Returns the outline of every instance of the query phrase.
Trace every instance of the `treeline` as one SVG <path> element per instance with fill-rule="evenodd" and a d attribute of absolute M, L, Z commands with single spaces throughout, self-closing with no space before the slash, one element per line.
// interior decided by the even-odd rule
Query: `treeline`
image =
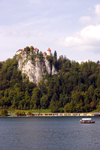
<path fill-rule="evenodd" d="M 45 78 L 48 79 L 46 83 L 45 80 L 43 81 L 41 81 L 39 85 L 41 93 L 42 93 L 42 97 L 40 100 L 41 106 L 44 108 L 48 107 L 51 108 L 52 112 L 87 112 L 92 111 L 97 109 L 99 112 L 100 108 L 100 62 L 98 61 L 97 63 L 90 61 L 79 64 L 78 62 L 72 61 L 71 61 L 65 57 L 61 56 L 55 63 L 57 67 L 58 73 L 57 75 L 49 76 Z"/>
<path fill-rule="evenodd" d="M 17 67 L 18 63 L 15 56 L 13 59 L 9 59 L 5 62 L 1 62 L 0 65 L 0 108 L 3 109 L 11 109 L 9 108 L 16 109 L 23 109 L 21 110 L 28 109 L 45 109 L 50 108 L 52 112 L 87 112 L 92 111 L 97 109 L 99 112 L 100 108 L 100 62 L 98 61 L 97 63 L 90 61 L 79 64 L 78 62 L 72 61 L 71 61 L 65 57 L 61 56 L 57 60 L 57 54 L 55 51 L 54 56 L 48 56 L 47 58 L 49 61 L 51 65 L 55 65 L 56 69 L 59 72 L 55 75 L 49 75 L 47 74 L 43 76 L 43 80 L 39 82 L 38 86 L 37 86 L 33 83 L 29 82 L 29 81 L 25 74 L 21 74 L 21 70 L 20 72 Z M 43 57 L 40 52 L 40 56 L 41 60 Z"/>
<path fill-rule="evenodd" d="M 33 90 L 37 86 L 33 83 L 29 82 L 29 81 L 25 74 L 21 74 L 21 70 L 20 72 L 17 67 L 18 65 L 18 63 L 15 56 L 13 59 L 8 59 L 6 62 L 0 63 L 0 94 L 0 108 L 6 109 L 10 108 L 19 109 L 32 109 L 30 105 L 31 103 L 31 98 Z"/>

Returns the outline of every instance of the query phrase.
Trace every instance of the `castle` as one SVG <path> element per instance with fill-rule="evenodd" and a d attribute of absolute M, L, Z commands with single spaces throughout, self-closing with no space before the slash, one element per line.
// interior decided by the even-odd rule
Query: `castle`
<path fill-rule="evenodd" d="M 33 82 L 38 85 L 38 81 L 39 83 L 41 79 L 42 81 L 43 74 L 44 76 L 46 72 L 47 73 L 50 75 L 57 74 L 57 72 L 55 68 L 54 64 L 52 64 L 52 68 L 50 62 L 48 61 L 47 56 L 53 55 L 51 53 L 51 49 L 49 48 L 48 47 L 47 52 L 44 52 L 42 53 L 44 57 L 43 57 L 42 62 L 40 58 L 39 60 L 40 57 L 35 57 L 34 59 L 30 59 L 32 55 L 33 56 L 35 55 L 40 56 L 42 55 L 39 55 L 39 49 L 37 48 L 33 48 L 33 46 L 29 47 L 31 48 L 27 47 L 23 49 L 19 49 L 16 53 L 17 56 L 19 55 L 20 56 L 19 54 L 21 54 L 21 56 L 22 57 L 16 57 L 18 58 L 18 69 L 22 71 L 22 73 L 26 74 L 29 79 L 30 82 Z M 28 54 L 30 55 L 27 55 Z"/>
<path fill-rule="evenodd" d="M 47 54 L 46 52 L 43 52 L 43 56 L 50 56 L 51 54 L 51 49 L 49 47 L 47 50 Z M 19 49 L 16 53 L 16 55 L 18 55 L 23 52 L 27 53 L 26 52 L 25 47 L 24 49 Z M 39 49 L 37 48 L 33 48 L 33 53 L 37 55 L 39 54 Z"/>

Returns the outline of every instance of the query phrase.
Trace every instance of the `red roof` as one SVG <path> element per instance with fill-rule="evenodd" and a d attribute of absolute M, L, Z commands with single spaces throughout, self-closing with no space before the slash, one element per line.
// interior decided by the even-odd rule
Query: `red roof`
<path fill-rule="evenodd" d="M 38 48 L 34 48 L 34 50 L 38 50 Z"/>
<path fill-rule="evenodd" d="M 25 47 L 24 49 L 20 49 L 16 52 L 22 51 L 25 51 Z"/>
<path fill-rule="evenodd" d="M 22 49 L 20 49 L 16 52 L 21 51 L 22 51 Z"/>
<path fill-rule="evenodd" d="M 24 49 L 21 50 L 24 51 L 25 51 L 25 47 Z"/>
<path fill-rule="evenodd" d="M 45 52 L 43 52 L 43 54 L 48 54 Z"/>
<path fill-rule="evenodd" d="M 48 47 L 47 51 L 51 51 L 50 47 L 49 49 Z"/>

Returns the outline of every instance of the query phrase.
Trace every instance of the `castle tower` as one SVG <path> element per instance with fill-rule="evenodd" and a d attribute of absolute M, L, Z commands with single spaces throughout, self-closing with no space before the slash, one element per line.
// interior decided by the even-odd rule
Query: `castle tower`
<path fill-rule="evenodd" d="M 43 56 L 47 56 L 47 53 L 45 52 L 43 52 Z"/>
<path fill-rule="evenodd" d="M 47 55 L 49 55 L 50 57 L 51 53 L 51 49 L 49 47 L 47 50 Z"/>
<path fill-rule="evenodd" d="M 39 52 L 39 49 L 38 48 L 34 48 L 35 55 L 36 54 L 40 53 Z"/>

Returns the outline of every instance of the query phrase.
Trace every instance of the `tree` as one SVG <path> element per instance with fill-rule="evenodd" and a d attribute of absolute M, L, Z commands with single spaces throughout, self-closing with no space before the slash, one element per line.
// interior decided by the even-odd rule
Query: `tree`
<path fill-rule="evenodd" d="M 39 58 L 42 63 L 43 58 L 43 54 L 40 50 L 39 57 Z"/>
<path fill-rule="evenodd" d="M 91 110 L 92 109 L 93 109 L 95 105 L 93 101 L 90 103 Z"/>
<path fill-rule="evenodd" d="M 71 107 L 70 103 L 67 103 L 64 107 L 64 112 L 71 112 L 71 110 L 72 112 Z"/>
<path fill-rule="evenodd" d="M 1 61 L 0 64 L 0 70 L 2 67 L 3 63 Z"/>
<path fill-rule="evenodd" d="M 16 112 L 15 110 L 15 115 L 20 116 L 25 116 L 25 112 L 21 110 L 17 110 Z"/>
<path fill-rule="evenodd" d="M 54 51 L 54 59 L 57 60 L 57 53 L 58 52 Z"/>
<path fill-rule="evenodd" d="M 76 112 L 83 112 L 84 110 L 83 103 L 81 99 L 80 102 L 76 104 Z"/>
<path fill-rule="evenodd" d="M 6 109 L 2 109 L 4 110 L 1 110 L 1 116 L 7 116 L 8 112 Z"/>
<path fill-rule="evenodd" d="M 52 113 L 59 112 L 59 106 L 58 101 L 51 101 L 49 108 L 50 108 Z"/>
<path fill-rule="evenodd" d="M 32 113 L 33 112 L 29 111 L 28 110 L 27 115 L 31 115 Z"/>
<path fill-rule="evenodd" d="M 28 52 L 30 51 L 30 50 L 29 46 L 28 46 L 24 49 Z"/>
<path fill-rule="evenodd" d="M 97 105 L 97 110 L 100 111 L 100 100 L 99 98 L 99 103 Z"/>
<path fill-rule="evenodd" d="M 30 46 L 30 52 L 33 52 L 34 48 L 33 46 Z"/>
<path fill-rule="evenodd" d="M 48 106 L 49 105 L 48 100 L 48 96 L 47 95 L 43 95 L 41 99 L 40 98 L 40 102 L 41 108 L 46 109 Z"/>
<path fill-rule="evenodd" d="M 38 88 L 36 86 L 33 90 L 31 98 L 31 102 L 30 103 L 34 106 L 36 107 L 34 108 L 38 107 L 39 104 L 40 106 L 40 92 Z"/>

